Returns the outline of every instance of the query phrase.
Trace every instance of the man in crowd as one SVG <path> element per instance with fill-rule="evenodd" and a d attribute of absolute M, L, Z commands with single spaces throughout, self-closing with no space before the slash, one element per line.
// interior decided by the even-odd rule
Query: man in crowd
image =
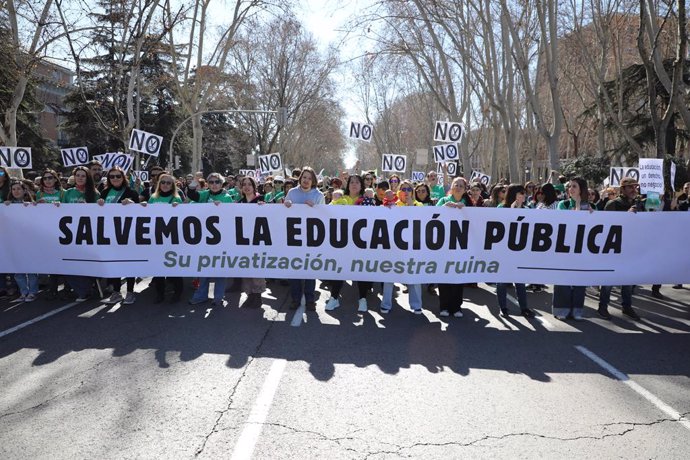
<path fill-rule="evenodd" d="M 149 172 L 149 176 L 150 186 L 142 191 L 140 198 L 141 201 L 149 201 L 151 194 L 155 192 L 157 185 L 159 175 L 164 171 L 162 167 L 155 165 L 150 168 Z"/>
<path fill-rule="evenodd" d="M 608 201 L 603 211 L 615 211 L 636 212 L 645 210 L 644 205 L 638 197 L 638 184 L 634 178 L 623 178 L 620 184 L 620 194 L 616 199 Z M 621 286 L 622 302 L 622 313 L 635 320 L 640 320 L 639 316 L 632 307 L 632 296 L 633 286 Z M 608 311 L 608 307 L 612 286 L 601 286 L 598 312 L 601 317 L 605 319 L 611 319 L 611 315 Z"/>

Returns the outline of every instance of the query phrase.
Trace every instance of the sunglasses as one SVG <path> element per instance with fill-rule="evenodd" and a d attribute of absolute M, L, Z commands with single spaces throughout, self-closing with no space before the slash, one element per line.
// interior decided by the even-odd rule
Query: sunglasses
<path fill-rule="evenodd" d="M 404 187 L 406 188 L 401 188 L 401 191 L 404 192 L 411 192 L 412 190 L 412 188 Z"/>
<path fill-rule="evenodd" d="M 55 180 L 57 179 L 53 176 L 46 176 L 42 178 L 44 181 L 47 180 Z"/>
<path fill-rule="evenodd" d="M 121 175 L 109 175 L 108 178 L 111 179 L 121 179 L 124 177 Z"/>
<path fill-rule="evenodd" d="M 399 183 L 399 181 L 397 180 L 392 180 L 388 182 L 392 183 Z"/>
<path fill-rule="evenodd" d="M 160 181 L 159 183 L 162 185 L 169 185 L 171 186 L 175 183 L 171 181 Z"/>
<path fill-rule="evenodd" d="M 222 184 L 222 181 L 218 180 L 210 180 L 206 182 L 209 184 Z"/>

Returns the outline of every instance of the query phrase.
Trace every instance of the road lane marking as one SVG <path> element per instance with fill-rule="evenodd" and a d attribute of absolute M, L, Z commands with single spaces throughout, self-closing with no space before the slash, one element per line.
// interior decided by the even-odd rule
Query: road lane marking
<path fill-rule="evenodd" d="M 268 374 L 248 418 L 244 428 L 237 442 L 231 458 L 232 460 L 251 459 L 258 440 L 260 436 L 269 411 L 281 379 L 287 364 L 287 360 L 283 359 L 276 359 L 272 364 Z"/>
<path fill-rule="evenodd" d="M 15 332 L 59 313 L 75 306 L 84 303 L 82 302 L 73 302 L 56 309 L 48 312 L 35 318 L 20 324 L 4 331 L 0 332 L 0 338 L 4 337 Z"/>
<path fill-rule="evenodd" d="M 689 430 L 690 430 L 690 421 L 664 402 L 640 385 L 630 379 L 630 377 L 617 369 L 594 353 L 583 346 L 575 346 L 576 349 L 609 373 L 618 380 L 625 384 L 630 388 L 655 406 L 660 410 Z"/>

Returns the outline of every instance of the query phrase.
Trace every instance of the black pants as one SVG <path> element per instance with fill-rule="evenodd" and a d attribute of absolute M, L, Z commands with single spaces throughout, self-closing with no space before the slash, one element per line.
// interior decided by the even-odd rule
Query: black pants
<path fill-rule="evenodd" d="M 173 286 L 173 296 L 178 297 L 182 295 L 183 289 L 183 278 L 179 277 L 156 277 L 152 280 L 158 297 L 163 297 L 165 292 L 166 280 L 170 282 Z"/>
<path fill-rule="evenodd" d="M 112 285 L 115 292 L 119 292 L 121 288 L 122 284 L 122 278 L 112 278 L 107 281 Z M 127 292 L 134 292 L 135 280 L 134 276 L 126 278 Z"/>
<path fill-rule="evenodd" d="M 439 306 L 440 310 L 446 310 L 451 314 L 453 314 L 461 309 L 461 306 L 463 302 L 463 284 L 438 284 L 439 292 Z"/>
<path fill-rule="evenodd" d="M 372 288 L 373 283 L 369 281 L 357 281 L 358 292 L 359 294 L 359 299 L 368 297 L 366 296 Z M 336 298 L 340 297 L 340 292 L 345 282 L 341 280 L 335 280 L 333 281 L 329 281 L 330 289 L 331 293 L 331 297 Z"/>

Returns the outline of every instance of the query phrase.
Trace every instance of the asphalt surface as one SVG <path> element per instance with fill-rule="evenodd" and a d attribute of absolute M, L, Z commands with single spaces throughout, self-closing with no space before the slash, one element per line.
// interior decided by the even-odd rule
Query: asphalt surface
<path fill-rule="evenodd" d="M 423 316 L 408 311 L 407 295 L 399 291 L 395 308 L 385 317 L 378 312 L 378 290 L 369 297 L 370 312 L 356 313 L 356 289 L 344 288 L 341 309 L 324 312 L 328 292 L 320 288 L 317 312 L 290 311 L 288 289 L 274 280 L 263 295 L 264 308 L 256 310 L 238 308 L 246 296 L 229 292 L 224 306 L 151 303 L 154 295 L 146 280 L 136 286 L 141 291 L 134 305 L 106 305 L 95 299 L 84 303 L 41 300 L 28 304 L 0 300 L 0 458 L 162 458 L 344 458 L 689 458 L 690 442 L 690 289 L 661 288 L 666 300 L 652 299 L 648 286 L 637 287 L 633 302 L 643 319 L 637 323 L 621 315 L 617 290 L 612 296 L 612 322 L 596 316 L 596 289 L 589 288 L 585 321 L 558 321 L 550 315 L 550 292 L 528 293 L 529 304 L 541 315 L 531 321 L 519 316 L 499 317 L 493 287 L 465 288 L 464 318 L 439 318 L 437 296 L 425 293 Z M 28 325 L 33 320 L 66 306 L 64 310 Z M 189 282 L 184 299 L 192 295 Z"/>

